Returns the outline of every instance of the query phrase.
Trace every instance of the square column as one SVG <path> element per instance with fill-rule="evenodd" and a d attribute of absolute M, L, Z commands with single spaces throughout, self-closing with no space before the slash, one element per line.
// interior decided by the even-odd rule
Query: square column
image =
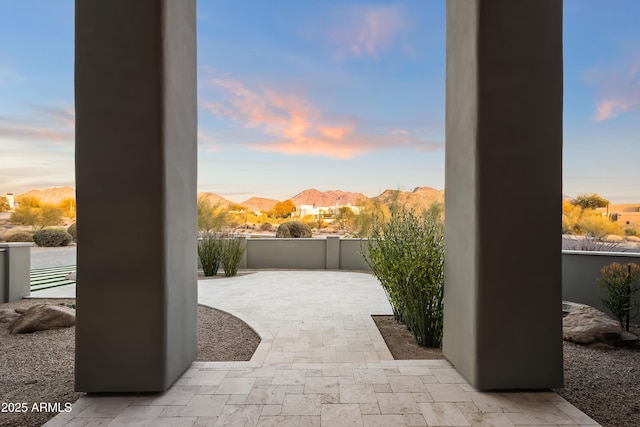
<path fill-rule="evenodd" d="M 563 99 L 562 0 L 447 0 L 446 121 L 446 184 L 444 326 L 443 352 L 467 380 L 478 389 L 541 389 L 561 386 L 563 376 L 561 294 L 562 105 Z"/>
<path fill-rule="evenodd" d="M 76 24 L 75 33 L 76 168 L 78 235 L 76 358 L 76 390 L 88 392 L 140 392 L 165 390 L 188 368 L 197 355 L 196 199 L 197 151 L 196 44 L 196 0 L 77 0 L 75 4 Z"/>

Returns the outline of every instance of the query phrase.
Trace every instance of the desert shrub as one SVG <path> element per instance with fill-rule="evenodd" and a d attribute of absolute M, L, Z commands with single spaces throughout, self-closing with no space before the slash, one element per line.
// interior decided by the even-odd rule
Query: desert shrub
<path fill-rule="evenodd" d="M 6 242 L 33 242 L 33 233 L 27 232 L 17 232 L 7 236 L 5 239 Z"/>
<path fill-rule="evenodd" d="M 76 223 L 72 223 L 67 229 L 67 231 L 72 237 L 74 242 L 75 241 L 77 240 L 77 234 Z"/>
<path fill-rule="evenodd" d="M 273 229 L 273 225 L 270 223 L 266 222 L 260 225 L 260 230 L 263 231 L 272 231 Z"/>
<path fill-rule="evenodd" d="M 36 207 L 29 205 L 22 205 L 15 210 L 9 218 L 10 222 L 26 225 L 30 225 L 35 229 L 41 229 L 45 227 L 59 225 L 62 218 L 62 210 L 52 205 L 45 204 L 41 204 Z"/>
<path fill-rule="evenodd" d="M 57 228 L 47 228 L 36 231 L 33 236 L 33 240 L 38 246 L 45 247 L 53 247 L 66 246 L 70 244 L 73 240 L 72 236 L 63 229 Z"/>
<path fill-rule="evenodd" d="M 236 276 L 241 260 L 245 250 L 245 242 L 243 237 L 239 236 L 231 236 L 222 240 L 221 251 L 221 261 L 224 270 L 225 276 Z"/>
<path fill-rule="evenodd" d="M 308 238 L 312 237 L 312 233 L 311 229 L 308 225 L 298 221 L 291 221 L 280 224 L 276 232 L 276 238 Z"/>
<path fill-rule="evenodd" d="M 624 231 L 626 236 L 631 236 L 640 237 L 640 229 L 633 227 L 629 228 L 626 228 Z"/>
<path fill-rule="evenodd" d="M 624 235 L 624 231 L 621 225 L 616 222 L 612 222 L 604 216 L 595 214 L 596 215 L 584 215 L 577 224 L 577 227 L 587 236 L 593 237 L 597 239 L 601 239 L 611 234 L 616 235 Z"/>
<path fill-rule="evenodd" d="M 427 213 L 420 215 L 413 211 L 403 208 L 395 209 L 388 221 L 377 219 L 373 220 L 371 237 L 366 243 L 365 260 L 382 285 L 393 308 L 396 318 L 406 324 L 420 345 L 431 347 L 440 347 L 442 338 L 443 322 L 444 256 L 444 225 L 439 217 Z"/>
<path fill-rule="evenodd" d="M 602 301 L 605 306 L 611 311 L 625 329 L 629 332 L 629 321 L 637 315 L 640 308 L 638 304 L 634 303 L 634 297 L 640 290 L 640 282 L 638 278 L 640 274 L 640 266 L 634 263 L 623 265 L 617 263 L 613 263 L 601 269 L 601 276 L 598 280 L 598 285 L 603 296 Z"/>
<path fill-rule="evenodd" d="M 203 270 L 205 276 L 215 276 L 219 268 L 222 252 L 222 235 L 218 233 L 208 232 L 203 234 L 198 243 L 198 247 L 197 251 Z"/>

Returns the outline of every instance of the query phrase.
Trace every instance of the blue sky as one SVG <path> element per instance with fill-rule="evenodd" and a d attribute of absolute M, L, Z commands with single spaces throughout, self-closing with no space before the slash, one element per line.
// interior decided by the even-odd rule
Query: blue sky
<path fill-rule="evenodd" d="M 388 188 L 410 190 L 418 186 L 444 187 L 444 120 L 445 0 L 382 2 L 323 1 L 309 2 L 281 0 L 274 2 L 224 0 L 198 1 L 199 191 L 212 191 L 237 202 L 256 196 L 284 199 L 310 187 L 360 192 L 373 196 Z M 564 194 L 573 195 L 594 191 L 615 202 L 640 202 L 640 25 L 640 3 L 636 0 L 565 0 Z M 74 184 L 73 29 L 73 0 L 0 0 L 0 194 Z"/>

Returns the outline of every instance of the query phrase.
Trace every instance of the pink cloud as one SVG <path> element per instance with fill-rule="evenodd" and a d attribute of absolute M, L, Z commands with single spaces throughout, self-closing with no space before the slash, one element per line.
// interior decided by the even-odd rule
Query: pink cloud
<path fill-rule="evenodd" d="M 621 114 L 630 110 L 630 106 L 627 102 L 623 100 L 610 99 L 606 99 L 597 103 L 596 107 L 597 109 L 597 113 L 594 117 L 594 121 L 603 121 L 612 118 L 614 118 Z"/>
<path fill-rule="evenodd" d="M 361 132 L 356 129 L 354 120 L 332 115 L 322 114 L 307 100 L 300 96 L 289 93 L 285 94 L 272 89 L 253 90 L 238 81 L 227 77 L 213 79 L 214 83 L 225 90 L 228 98 L 223 102 L 201 102 L 201 107 L 217 117 L 224 117 L 241 124 L 246 128 L 260 130 L 270 137 L 268 141 L 246 144 L 255 150 L 297 155 L 321 155 L 341 159 L 346 159 L 369 152 L 398 147 L 411 147 L 424 152 L 422 142 L 410 136 L 406 130 L 393 130 L 387 135 L 370 134 Z"/>
<path fill-rule="evenodd" d="M 329 30 L 329 40 L 337 48 L 336 57 L 341 58 L 349 55 L 360 56 L 368 56 L 376 58 L 383 52 L 390 50 L 402 32 L 408 28 L 407 20 L 403 9 L 398 6 L 359 6 L 340 11 L 339 23 Z"/>
<path fill-rule="evenodd" d="M 343 127 L 318 127 L 318 130 L 325 136 L 334 139 L 342 139 L 346 134 L 350 133 L 352 129 Z"/>
<path fill-rule="evenodd" d="M 616 64 L 607 69 L 603 70 L 592 71 L 588 74 L 588 78 L 592 83 L 598 87 L 599 95 L 599 99 L 596 104 L 596 113 L 593 118 L 596 121 L 602 121 L 614 118 L 622 114 L 629 112 L 633 112 L 640 113 L 640 55 L 638 55 L 633 63 L 628 62 Z"/>

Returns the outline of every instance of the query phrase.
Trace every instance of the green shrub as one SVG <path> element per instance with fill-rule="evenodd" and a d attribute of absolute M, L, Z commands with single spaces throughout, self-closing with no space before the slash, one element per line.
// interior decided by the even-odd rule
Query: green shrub
<path fill-rule="evenodd" d="M 391 215 L 388 221 L 375 220 L 372 226 L 372 234 L 366 244 L 368 255 L 365 260 L 382 285 L 392 306 L 397 319 L 406 324 L 420 345 L 430 347 L 440 347 L 442 338 L 443 322 L 444 256 L 444 227 L 440 218 L 428 214 L 418 215 L 413 211 L 398 207 Z"/>
<path fill-rule="evenodd" d="M 5 240 L 7 242 L 33 242 L 33 233 L 27 232 L 17 232 L 7 236 Z"/>
<path fill-rule="evenodd" d="M 63 229 L 57 228 L 49 228 L 36 231 L 33 236 L 33 240 L 38 246 L 45 247 L 53 247 L 66 246 L 70 244 L 73 240 L 72 236 Z"/>
<path fill-rule="evenodd" d="M 241 260 L 245 250 L 245 242 L 243 237 L 239 236 L 230 236 L 222 241 L 221 249 L 221 261 L 224 270 L 225 276 L 236 276 Z"/>
<path fill-rule="evenodd" d="M 633 227 L 629 228 L 626 228 L 624 231 L 626 236 L 633 236 L 640 237 L 640 229 Z"/>
<path fill-rule="evenodd" d="M 220 264 L 222 251 L 222 236 L 218 233 L 208 232 L 203 234 L 202 238 L 198 243 L 198 255 L 205 276 L 216 276 Z"/>
<path fill-rule="evenodd" d="M 73 241 L 77 241 L 77 234 L 76 227 L 76 223 L 72 223 L 67 229 L 67 232 L 72 236 L 73 240 Z"/>
<path fill-rule="evenodd" d="M 598 284 L 601 291 L 604 296 L 602 300 L 603 304 L 611 311 L 625 329 L 629 332 L 629 321 L 638 314 L 640 306 L 634 302 L 634 297 L 640 290 L 640 284 L 638 280 L 640 273 L 640 266 L 634 263 L 623 265 L 615 262 L 601 269 L 601 276 L 598 280 Z"/>
<path fill-rule="evenodd" d="M 311 229 L 308 225 L 298 221 L 291 221 L 280 224 L 276 232 L 276 238 L 308 238 L 312 237 L 312 233 Z"/>

